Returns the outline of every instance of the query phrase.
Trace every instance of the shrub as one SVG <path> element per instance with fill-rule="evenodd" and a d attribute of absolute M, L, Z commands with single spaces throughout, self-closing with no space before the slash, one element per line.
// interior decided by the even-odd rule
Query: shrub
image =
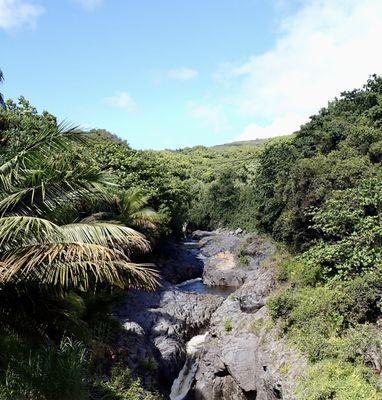
<path fill-rule="evenodd" d="M 159 394 L 155 392 L 151 393 L 145 390 L 142 386 L 139 378 L 133 377 L 130 370 L 118 364 L 111 370 L 111 377 L 110 381 L 106 382 L 99 381 L 95 383 L 92 392 L 92 398 L 96 400 L 100 399 L 105 400 L 163 400 L 163 397 Z"/>
<path fill-rule="evenodd" d="M 225 331 L 229 332 L 233 329 L 232 322 L 231 318 L 230 317 L 226 317 L 224 321 L 224 327 Z"/>
<path fill-rule="evenodd" d="M 376 379 L 371 370 L 363 366 L 355 366 L 349 363 L 336 360 L 329 359 L 309 366 L 306 373 L 301 379 L 300 385 L 297 390 L 298 398 L 302 400 L 323 400 L 327 399 L 342 400 L 377 400 L 382 399 L 382 394 L 377 385 Z"/>

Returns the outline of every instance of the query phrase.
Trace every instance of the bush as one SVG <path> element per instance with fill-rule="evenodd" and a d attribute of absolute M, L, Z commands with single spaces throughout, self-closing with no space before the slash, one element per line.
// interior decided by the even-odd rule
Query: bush
<path fill-rule="evenodd" d="M 224 323 L 224 327 L 225 331 L 229 332 L 233 329 L 232 322 L 231 318 L 227 317 L 226 319 L 225 317 Z"/>
<path fill-rule="evenodd" d="M 271 316 L 274 320 L 278 320 L 282 330 L 299 349 L 307 355 L 310 361 L 319 361 L 329 357 L 341 359 L 347 361 L 366 360 L 367 349 L 372 346 L 382 347 L 370 322 L 376 321 L 381 316 L 382 280 L 379 273 L 370 273 L 348 282 L 331 287 L 325 286 L 294 288 L 288 288 L 281 291 L 268 300 L 267 305 Z"/>
<path fill-rule="evenodd" d="M 145 390 L 142 386 L 139 378 L 133 377 L 130 370 L 118 364 L 111 370 L 111 376 L 110 381 L 106 382 L 99 381 L 95 383 L 92 392 L 92 398 L 95 400 L 158 400 L 163 400 L 163 397 L 157 393 L 151 393 Z"/>
<path fill-rule="evenodd" d="M 371 370 L 363 366 L 355 366 L 349 363 L 336 360 L 327 359 L 316 364 L 310 365 L 304 377 L 303 376 L 297 391 L 299 400 L 323 400 L 327 399 L 340 400 L 377 400 L 382 399 L 382 394 L 377 385 L 377 382 Z"/>

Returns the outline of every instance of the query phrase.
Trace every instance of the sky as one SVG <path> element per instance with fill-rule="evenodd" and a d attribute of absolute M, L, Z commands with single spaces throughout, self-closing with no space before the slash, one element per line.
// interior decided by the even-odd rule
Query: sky
<path fill-rule="evenodd" d="M 0 0 L 0 66 L 6 79 L 0 90 L 8 98 L 16 99 L 23 94 L 39 111 L 48 110 L 60 119 L 85 128 L 104 128 L 126 140 L 135 148 L 148 149 L 178 148 L 197 145 L 207 146 L 235 141 L 269 137 L 292 133 L 342 91 L 362 86 L 372 73 L 382 74 L 382 0 L 111 0 Z"/>

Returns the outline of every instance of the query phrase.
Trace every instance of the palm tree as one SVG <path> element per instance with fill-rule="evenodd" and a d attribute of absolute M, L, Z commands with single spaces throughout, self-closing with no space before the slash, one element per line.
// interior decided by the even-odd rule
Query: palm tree
<path fill-rule="evenodd" d="M 5 101 L 4 103 L 4 98 L 2 93 L 0 93 L 0 107 L 4 109 L 6 108 Z M 4 80 L 4 76 L 2 71 L 0 69 L 0 82 L 1 84 Z"/>
<path fill-rule="evenodd" d="M 106 201 L 101 204 L 101 208 L 108 208 L 110 211 L 100 211 L 95 213 L 84 219 L 84 222 L 106 221 L 112 219 L 117 220 L 124 225 L 131 227 L 139 231 L 156 230 L 161 222 L 160 214 L 150 207 L 148 205 L 150 198 L 141 188 L 132 188 L 124 192 L 116 194 L 112 199 L 111 203 Z"/>
<path fill-rule="evenodd" d="M 132 188 L 121 195 L 121 196 L 117 201 L 117 206 L 120 221 L 125 225 L 134 227 L 138 229 L 155 229 L 161 221 L 158 213 L 150 207 L 148 206 L 149 198 L 140 188 Z"/>
<path fill-rule="evenodd" d="M 86 136 L 74 129 L 61 128 L 42 132 L 33 143 L 0 166 L 0 290 L 7 285 L 19 285 L 32 284 L 57 291 L 86 290 L 105 284 L 121 287 L 153 288 L 156 283 L 156 272 L 150 268 L 132 263 L 129 256 L 133 250 L 148 251 L 150 247 L 143 235 L 130 228 L 117 223 L 97 221 L 62 223 L 81 203 L 108 198 L 108 194 L 105 188 L 109 185 L 108 176 L 87 164 L 63 155 L 68 151 L 73 151 L 73 147 L 86 143 Z"/>

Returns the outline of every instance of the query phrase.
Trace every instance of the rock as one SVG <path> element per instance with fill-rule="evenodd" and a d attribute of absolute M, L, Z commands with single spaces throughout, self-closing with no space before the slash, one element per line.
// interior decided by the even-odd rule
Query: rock
<path fill-rule="evenodd" d="M 305 367 L 306 363 L 303 357 L 278 336 L 276 328 L 272 328 L 265 307 L 256 313 L 236 316 L 225 309 L 224 316 L 234 319 L 232 331 L 226 332 L 221 320 L 214 322 L 214 337 L 210 337 L 199 360 L 199 366 L 194 387 L 195 398 L 199 400 L 239 400 L 251 398 L 258 400 L 294 399 L 293 390 L 297 377 Z M 240 312 L 236 308 L 235 313 Z M 221 312 L 219 307 L 217 313 Z"/>
<path fill-rule="evenodd" d="M 266 298 L 275 285 L 275 281 L 274 276 L 275 272 L 273 268 L 270 267 L 266 269 L 264 268 L 259 268 L 252 273 L 250 278 L 239 290 L 235 292 L 235 296 L 239 301 L 241 311 L 246 312 L 254 312 L 262 308 L 265 304 Z"/>
<path fill-rule="evenodd" d="M 295 399 L 293 392 L 297 377 L 305 367 L 306 361 L 302 355 L 279 336 L 277 329 L 271 323 L 270 318 L 264 305 L 267 298 L 275 286 L 274 274 L 275 270 L 271 262 L 266 268 L 260 266 L 262 261 L 271 258 L 274 253 L 274 245 L 255 240 L 257 247 L 250 242 L 247 247 L 253 254 L 247 268 L 243 268 L 245 279 L 244 284 L 229 297 L 223 303 L 212 315 L 209 330 L 210 334 L 206 341 L 200 357 L 193 390 L 195 400 L 240 400 L 244 399 L 269 400 L 283 399 L 290 400 Z M 220 271 L 219 266 L 215 262 L 215 270 Z"/>
<path fill-rule="evenodd" d="M 243 233 L 243 229 L 239 228 L 235 230 L 235 235 L 239 235 Z"/>
<path fill-rule="evenodd" d="M 152 355 L 158 362 L 163 380 L 170 384 L 184 364 L 186 355 L 185 350 L 185 342 L 207 325 L 212 314 L 224 300 L 220 297 L 211 295 L 200 295 L 193 293 L 188 293 L 170 289 L 166 289 L 151 293 L 133 290 L 126 296 L 125 306 L 119 307 L 118 313 L 124 326 L 138 334 L 144 336 L 146 340 L 138 345 L 146 346 L 148 340 L 155 350 Z"/>
<path fill-rule="evenodd" d="M 256 237 L 252 237 L 248 235 L 239 237 L 226 232 L 221 234 L 216 234 L 212 236 L 203 238 L 199 243 L 201 252 L 205 260 L 203 274 L 203 281 L 206 285 L 213 286 L 226 286 L 239 287 L 257 270 L 263 261 L 272 257 L 276 250 L 275 246 L 268 241 Z"/>
<path fill-rule="evenodd" d="M 154 292 L 129 291 L 125 305 L 118 308 L 117 312 L 129 334 L 129 348 L 126 355 L 130 365 L 138 365 L 141 360 L 148 357 L 155 357 L 159 366 L 159 378 L 166 392 L 184 364 L 186 358 L 185 343 L 194 335 L 207 328 L 209 333 L 197 358 L 198 366 L 193 387 L 187 396 L 187 400 L 258 400 L 295 399 L 293 393 L 296 380 L 306 365 L 306 360 L 279 335 L 264 306 L 269 295 L 275 287 L 273 259 L 276 249 L 272 243 L 259 237 L 221 230 L 210 233 L 200 231 L 195 234 L 199 241 L 200 254 L 184 247 L 172 244 L 168 247 L 168 253 L 162 265 L 165 278 L 178 283 L 180 279 L 187 280 L 204 262 L 203 280 L 205 284 L 237 287 L 234 293 L 224 300 L 218 296 L 181 292 L 164 279 L 162 289 Z M 380 361 L 370 357 L 375 365 Z M 183 266 L 177 271 L 177 263 Z"/>
<path fill-rule="evenodd" d="M 244 283 L 246 276 L 246 272 L 239 268 L 234 256 L 231 252 L 227 251 L 222 251 L 209 258 L 205 264 L 203 275 L 203 281 L 206 285 L 213 286 L 227 286 L 240 287 Z"/>
<path fill-rule="evenodd" d="M 190 248 L 186 248 L 182 243 L 168 243 L 161 248 L 161 256 L 157 263 L 161 271 L 161 275 L 164 280 L 175 284 L 200 277 L 203 271 L 203 261 L 198 256 L 198 250 Z"/>
<path fill-rule="evenodd" d="M 215 234 L 215 232 L 207 231 L 197 230 L 192 233 L 190 237 L 194 240 L 199 240 L 204 238 L 207 237 L 211 236 Z"/>

